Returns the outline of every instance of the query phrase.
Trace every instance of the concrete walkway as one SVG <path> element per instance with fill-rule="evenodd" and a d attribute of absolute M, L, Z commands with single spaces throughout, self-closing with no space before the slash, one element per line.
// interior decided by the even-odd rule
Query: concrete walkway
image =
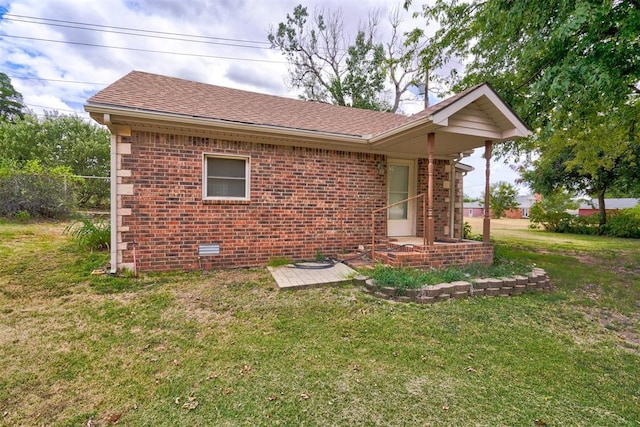
<path fill-rule="evenodd" d="M 346 265 L 341 263 L 328 267 L 323 263 L 305 262 L 297 265 L 299 266 L 291 265 L 276 267 L 268 267 L 277 284 L 280 289 L 302 289 L 325 286 L 331 286 L 352 283 L 352 279 L 357 275 L 357 272 Z"/>

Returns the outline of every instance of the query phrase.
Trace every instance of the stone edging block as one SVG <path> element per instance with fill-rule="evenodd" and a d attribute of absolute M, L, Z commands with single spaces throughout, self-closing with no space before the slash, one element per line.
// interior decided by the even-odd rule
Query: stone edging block
<path fill-rule="evenodd" d="M 511 278 L 482 278 L 474 279 L 470 282 L 462 281 L 425 286 L 419 289 L 410 289 L 402 290 L 392 287 L 381 287 L 376 285 L 374 279 L 358 276 L 354 278 L 354 284 L 363 285 L 368 292 L 379 298 L 393 300 L 401 302 L 414 302 L 422 304 L 428 304 L 451 299 L 464 298 L 472 296 L 510 296 L 532 291 L 552 291 L 553 287 L 545 271 L 539 268 L 535 268 L 526 276 L 517 275 Z"/>

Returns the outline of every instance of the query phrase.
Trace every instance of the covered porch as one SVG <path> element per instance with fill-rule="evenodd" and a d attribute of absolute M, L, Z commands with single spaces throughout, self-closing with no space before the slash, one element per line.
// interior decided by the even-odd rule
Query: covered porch
<path fill-rule="evenodd" d="M 371 210 L 371 239 L 369 243 L 371 260 L 395 266 L 421 266 L 440 267 L 459 264 L 477 263 L 490 264 L 493 260 L 493 248 L 490 242 L 491 221 L 489 209 L 484 210 L 482 242 L 463 240 L 462 183 L 457 184 L 461 158 L 474 149 L 483 148 L 485 161 L 484 182 L 485 206 L 489 206 L 492 147 L 496 144 L 530 135 L 530 131 L 489 85 L 483 83 L 412 116 L 413 120 L 404 127 L 370 138 L 371 148 L 388 153 L 386 158 L 387 190 L 387 205 Z M 398 171 L 407 176 L 397 180 Z M 380 227 L 382 215 L 386 224 Z M 411 170 L 415 161 L 415 171 Z"/>

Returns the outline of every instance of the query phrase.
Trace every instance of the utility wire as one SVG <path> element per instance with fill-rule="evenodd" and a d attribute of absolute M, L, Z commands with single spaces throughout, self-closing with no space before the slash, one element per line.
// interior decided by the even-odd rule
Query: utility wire
<path fill-rule="evenodd" d="M 79 114 L 83 113 L 82 111 L 72 110 L 71 109 L 57 108 L 34 104 L 28 103 L 30 104 L 23 104 L 29 107 L 34 107 L 41 108 L 45 110 L 56 111 L 70 112 L 72 113 Z"/>
<path fill-rule="evenodd" d="M 191 40 L 183 38 L 146 34 L 140 34 L 126 31 L 110 30 L 95 28 L 90 28 L 74 25 L 61 24 L 44 22 L 39 22 L 13 18 L 5 18 L 6 21 L 27 23 L 76 29 L 99 32 L 111 33 L 158 39 L 172 40 L 177 41 L 195 43 L 236 47 L 255 49 L 263 49 L 270 50 L 270 46 L 251 46 L 242 44 L 222 42 L 203 40 Z M 134 30 L 138 32 L 142 30 Z"/>
<path fill-rule="evenodd" d="M 127 27 L 110 26 L 106 25 L 86 23 L 81 22 L 37 17 L 13 14 L 5 14 L 4 17 L 34 19 L 43 21 L 63 23 L 66 24 L 72 24 L 96 27 L 109 29 L 133 31 L 153 34 L 157 34 L 195 38 L 213 40 L 217 40 L 246 43 L 261 44 L 270 46 L 270 42 L 256 41 L 239 39 L 216 37 L 169 32 L 150 30 L 145 30 Z"/>
<path fill-rule="evenodd" d="M 285 64 L 286 62 L 281 61 L 247 58 L 243 58 L 220 56 L 201 54 L 178 52 L 160 51 L 156 50 L 136 48 L 104 45 L 80 42 L 66 41 L 20 36 L 4 34 L 3 37 L 45 42 L 67 44 L 91 47 L 96 47 L 140 52 L 165 54 L 174 55 L 196 57 L 216 59 L 236 60 L 243 61 L 281 64 Z"/>
<path fill-rule="evenodd" d="M 51 82 L 55 82 L 75 84 L 84 84 L 100 86 L 107 86 L 109 83 L 102 83 L 90 82 L 78 81 L 58 79 L 52 79 L 33 77 L 10 75 L 8 76 L 12 79 L 25 80 L 34 80 Z"/>

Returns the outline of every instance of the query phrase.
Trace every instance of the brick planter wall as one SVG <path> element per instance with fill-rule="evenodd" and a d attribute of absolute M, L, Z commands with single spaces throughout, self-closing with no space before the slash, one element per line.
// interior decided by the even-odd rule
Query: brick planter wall
<path fill-rule="evenodd" d="M 481 242 L 465 241 L 465 242 L 436 244 L 432 247 L 428 247 L 421 252 L 415 251 L 381 252 L 376 252 L 376 260 L 388 265 L 395 267 L 429 267 L 438 268 L 456 265 L 463 265 L 477 263 L 488 265 L 493 264 L 493 257 L 494 253 L 492 245 L 485 245 Z"/>
<path fill-rule="evenodd" d="M 401 291 L 394 287 L 378 287 L 373 279 L 353 279 L 356 284 L 364 283 L 365 289 L 376 296 L 385 299 L 390 299 L 402 302 L 413 302 L 425 304 L 444 301 L 454 298 L 462 298 L 478 296 L 505 296 L 518 295 L 530 291 L 552 291 L 553 287 L 545 271 L 536 267 L 528 276 L 516 276 L 512 278 L 504 278 L 500 279 L 490 278 L 475 279 L 468 282 L 462 281 L 426 286 L 419 289 L 408 289 Z"/>

